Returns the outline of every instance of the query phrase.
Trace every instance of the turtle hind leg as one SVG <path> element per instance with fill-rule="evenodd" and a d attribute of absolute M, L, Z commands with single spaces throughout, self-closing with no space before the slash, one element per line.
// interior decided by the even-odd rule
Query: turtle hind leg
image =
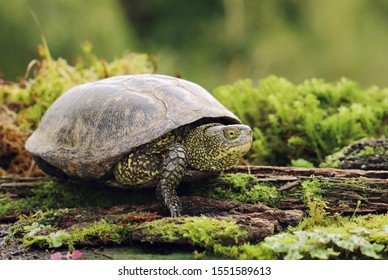
<path fill-rule="evenodd" d="M 63 171 L 57 168 L 41 158 L 36 156 L 33 156 L 33 158 L 36 163 L 41 170 L 45 173 L 52 176 L 57 177 L 61 179 L 64 179 L 68 177 Z"/>
<path fill-rule="evenodd" d="M 159 174 L 159 182 L 156 189 L 157 196 L 164 206 L 169 210 L 172 217 L 180 216 L 182 211 L 182 207 L 176 192 L 176 188 L 185 174 L 187 162 L 186 155 L 186 151 L 180 143 L 175 143 L 166 148 L 165 156 L 161 164 Z"/>

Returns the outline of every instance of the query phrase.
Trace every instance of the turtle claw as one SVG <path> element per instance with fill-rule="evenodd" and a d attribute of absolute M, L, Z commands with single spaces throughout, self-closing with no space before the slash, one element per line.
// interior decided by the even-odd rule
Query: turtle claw
<path fill-rule="evenodd" d="M 179 202 L 179 200 L 177 204 L 169 205 L 166 207 L 169 209 L 170 213 L 173 218 L 181 216 L 182 212 L 182 208 Z"/>
<path fill-rule="evenodd" d="M 177 217 L 181 215 L 182 211 L 182 206 L 174 188 L 167 188 L 163 185 L 159 185 L 156 190 L 157 198 L 158 196 L 159 201 L 161 201 L 164 207 L 170 212 L 172 218 L 173 217 Z"/>

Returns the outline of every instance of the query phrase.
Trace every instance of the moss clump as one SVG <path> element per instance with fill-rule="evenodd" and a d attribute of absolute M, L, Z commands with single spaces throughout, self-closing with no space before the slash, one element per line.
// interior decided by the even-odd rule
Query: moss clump
<path fill-rule="evenodd" d="M 388 134 L 388 110 L 388 90 L 374 87 L 364 90 L 356 82 L 346 79 L 342 79 L 336 84 L 328 83 L 318 79 L 307 80 L 299 85 L 295 85 L 285 79 L 273 76 L 260 80 L 257 86 L 253 84 L 251 80 L 241 80 L 231 85 L 220 86 L 213 91 L 216 98 L 238 115 L 244 123 L 249 124 L 254 130 L 254 141 L 249 156 L 251 164 L 262 165 L 276 165 L 280 166 L 289 165 L 293 159 L 295 164 L 300 163 L 302 158 L 305 164 L 309 162 L 317 166 L 325 156 L 331 154 L 354 141 L 367 137 L 377 137 Z"/>
<path fill-rule="evenodd" d="M 18 126 L 17 119 L 17 114 L 4 105 L 2 105 L 0 101 L 0 176 L 9 176 L 10 174 L 15 175 L 28 177 L 33 176 L 38 176 L 43 174 L 37 166 L 31 166 L 32 160 L 32 155 L 24 149 L 24 144 L 30 133 L 24 130 L 23 130 Z"/>
<path fill-rule="evenodd" d="M 110 243 L 115 244 L 120 244 L 131 241 L 131 234 L 130 225 L 122 225 L 109 222 L 102 220 L 99 221 L 95 222 L 90 225 L 86 227 L 75 227 L 71 232 L 71 238 L 73 243 L 78 244 L 93 243 L 93 240 L 97 239 L 102 241 L 102 243 L 106 244 Z"/>
<path fill-rule="evenodd" d="M 239 173 L 237 174 L 228 174 L 209 179 L 204 183 L 194 183 L 190 194 L 209 197 L 214 199 L 238 201 L 244 203 L 251 203 L 255 204 L 260 203 L 271 205 L 275 205 L 278 194 L 275 186 L 268 183 L 259 182 L 256 177 L 250 174 Z"/>
<path fill-rule="evenodd" d="M 277 254 L 271 249 L 266 246 L 263 246 L 262 243 L 256 244 L 245 243 L 242 245 L 236 246 L 224 246 L 217 243 L 214 247 L 214 253 L 220 256 L 234 259 L 247 260 L 268 260 L 277 259 Z"/>
<path fill-rule="evenodd" d="M 306 204 L 310 203 L 313 200 L 321 200 L 322 198 L 322 182 L 317 179 L 317 178 L 313 176 L 308 180 L 304 181 L 301 185 L 303 192 L 303 199 Z"/>
<path fill-rule="evenodd" d="M 125 242 L 129 242 L 131 238 L 130 229 L 130 225 L 119 225 L 102 220 L 86 225 L 82 227 L 77 226 L 69 230 L 58 230 L 51 227 L 36 223 L 34 223 L 29 226 L 24 226 L 25 233 L 21 238 L 24 246 L 36 246 L 42 248 L 58 248 L 64 246 L 68 247 L 70 250 L 74 250 L 74 246 L 82 244 L 82 245 L 91 244 L 121 244 Z"/>
<path fill-rule="evenodd" d="M 206 249 L 212 249 L 215 244 L 237 244 L 243 240 L 247 235 L 246 231 L 241 230 L 237 224 L 232 220 L 229 221 L 209 218 L 205 217 L 188 217 L 186 218 L 166 219 L 162 219 L 144 223 L 134 229 L 134 231 L 140 232 L 142 237 L 142 241 L 157 240 L 163 243 L 170 243 L 174 242 L 183 243 L 187 243 L 205 248 Z"/>

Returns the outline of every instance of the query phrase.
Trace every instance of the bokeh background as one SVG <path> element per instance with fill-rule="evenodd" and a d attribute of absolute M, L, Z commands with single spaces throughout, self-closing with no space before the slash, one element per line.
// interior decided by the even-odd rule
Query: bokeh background
<path fill-rule="evenodd" d="M 355 80 L 365 87 L 376 85 L 382 87 L 388 86 L 388 0 L 349 0 L 345 1 L 331 0 L 320 1 L 302 0 L 263 0 L 259 1 L 239 0 L 199 0 L 193 1 L 171 0 L 52 0 L 0 0 L 0 71 L 2 79 L 13 80 L 24 75 L 27 63 L 38 56 L 36 48 L 41 41 L 39 31 L 29 11 L 29 6 L 38 17 L 53 57 L 63 57 L 73 62 L 81 51 L 80 44 L 85 41 L 90 41 L 96 54 L 109 60 L 119 56 L 126 50 L 154 55 L 158 62 L 158 73 L 178 75 L 202 85 L 210 90 L 217 86 L 243 78 L 260 79 L 272 74 L 285 77 L 295 83 L 314 77 L 323 78 L 328 81 L 338 81 L 342 76 Z"/>

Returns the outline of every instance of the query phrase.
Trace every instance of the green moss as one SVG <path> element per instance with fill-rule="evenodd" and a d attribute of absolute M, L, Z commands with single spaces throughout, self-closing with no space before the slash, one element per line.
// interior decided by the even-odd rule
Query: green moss
<path fill-rule="evenodd" d="M 287 232 L 281 233 L 268 237 L 262 242 L 258 244 L 253 244 L 245 243 L 241 245 L 229 246 L 225 246 L 221 244 L 216 244 L 213 249 L 215 254 L 224 257 L 236 259 L 388 259 L 388 214 L 382 215 L 374 215 L 360 216 L 353 218 L 323 213 L 324 209 L 320 207 L 317 207 L 321 209 L 310 212 L 313 216 L 307 216 L 301 224 L 294 228 L 290 228 Z"/>
<path fill-rule="evenodd" d="M 324 157 L 335 152 L 354 141 L 367 137 L 377 137 L 388 134 L 387 112 L 388 90 L 375 87 L 363 89 L 356 82 L 346 79 L 342 79 L 336 83 L 328 83 L 319 79 L 311 79 L 296 85 L 283 78 L 271 76 L 259 81 L 256 86 L 252 81 L 247 79 L 238 81 L 233 84 L 220 86 L 214 90 L 214 94 L 218 100 L 238 115 L 241 120 L 252 127 L 254 132 L 254 139 L 251 151 L 248 156 L 252 165 L 275 165 L 279 166 L 290 165 L 291 161 L 295 164 L 302 163 L 297 159 L 302 159 L 317 166 L 322 161 Z"/>
<path fill-rule="evenodd" d="M 116 188 L 108 188 L 98 184 L 90 185 L 79 183 L 70 183 L 53 181 L 49 181 L 38 187 L 34 188 L 28 196 L 15 200 L 11 200 L 11 198 L 6 198 L 0 199 L 0 215 L 24 212 L 27 211 L 53 209 L 80 207 L 95 206 L 104 208 L 108 208 L 118 204 L 144 203 L 149 200 L 156 200 L 154 189 L 133 190 Z"/>
<path fill-rule="evenodd" d="M 243 245 L 237 246 L 224 246 L 217 243 L 214 247 L 214 253 L 220 256 L 234 259 L 249 260 L 267 260 L 276 259 L 277 257 L 276 253 L 269 248 L 261 244 L 257 244 L 253 245 L 248 243 L 244 243 Z"/>
<path fill-rule="evenodd" d="M 113 223 L 109 223 L 103 219 L 92 223 L 81 228 L 77 226 L 70 230 L 65 231 L 63 230 L 54 230 L 47 235 L 47 230 L 52 228 L 49 226 L 45 226 L 35 223 L 32 224 L 33 227 L 23 227 L 27 231 L 22 238 L 24 246 L 37 246 L 41 248 L 58 248 L 64 246 L 74 250 L 74 246 L 81 244 L 83 245 L 96 243 L 99 244 L 119 244 L 130 241 L 130 230 L 129 226 L 119 225 Z"/>
<path fill-rule="evenodd" d="M 162 219 L 144 223 L 136 228 L 137 231 L 140 231 L 144 241 L 153 240 L 157 239 L 164 243 L 171 243 L 180 240 L 186 240 L 189 244 L 200 246 L 207 249 L 211 249 L 216 244 L 236 244 L 242 241 L 246 237 L 247 233 L 241 230 L 237 224 L 232 220 L 229 221 L 209 218 L 205 217 L 188 217 L 186 218 L 166 219 Z"/>
<path fill-rule="evenodd" d="M 244 231 L 240 230 L 239 226 L 233 221 L 225 221 L 203 217 L 198 217 L 180 218 L 174 219 L 166 218 L 143 223 L 137 226 L 133 226 L 127 222 L 119 221 L 109 221 L 103 218 L 96 221 L 77 223 L 63 230 L 57 222 L 58 217 L 63 218 L 69 210 L 57 211 L 51 210 L 49 211 L 36 213 L 32 216 L 26 217 L 15 223 L 10 229 L 12 233 L 12 238 L 18 240 L 26 246 L 36 246 L 42 248 L 55 248 L 65 246 L 71 249 L 78 245 L 97 244 L 120 244 L 132 241 L 132 232 L 140 232 L 144 242 L 155 239 L 162 243 L 172 243 L 177 241 L 202 247 L 211 250 L 215 244 L 224 244 L 228 245 L 241 243 L 248 234 Z"/>
<path fill-rule="evenodd" d="M 255 204 L 260 203 L 272 205 L 275 205 L 278 194 L 275 186 L 268 183 L 259 182 L 252 174 L 237 173 L 239 174 L 228 174 L 206 180 L 205 183 L 194 183 L 191 192 L 192 195 L 197 195 L 204 196 L 216 199 L 238 201 L 244 203 L 253 203 Z"/>
<path fill-rule="evenodd" d="M 326 203 L 319 199 L 311 201 L 307 204 L 308 208 L 306 212 L 307 216 L 295 227 L 290 230 L 310 230 L 318 227 L 341 226 L 344 218 L 338 214 L 331 214 L 325 211 Z"/>
<path fill-rule="evenodd" d="M 73 250 L 75 245 L 98 244 L 119 244 L 130 241 L 131 235 L 130 224 L 124 223 L 109 222 L 104 219 L 78 224 L 77 223 L 65 230 L 60 228 L 62 227 L 61 220 L 65 218 L 72 211 L 69 209 L 61 209 L 59 210 L 40 211 L 29 216 L 21 217 L 21 219 L 10 227 L 12 234 L 11 238 L 20 242 L 25 246 L 34 246 L 42 248 L 57 248 L 65 246 Z M 82 212 L 77 215 L 81 216 Z"/>
<path fill-rule="evenodd" d="M 301 186 L 303 191 L 303 199 L 306 204 L 314 200 L 321 200 L 322 198 L 322 186 L 323 182 L 319 180 L 315 177 L 313 176 L 312 175 L 310 179 L 303 182 L 302 182 Z"/>
<path fill-rule="evenodd" d="M 72 241 L 76 244 L 82 243 L 80 244 L 91 243 L 95 239 L 101 240 L 104 243 L 122 244 L 122 243 L 131 241 L 131 233 L 129 225 L 121 225 L 108 222 L 104 220 L 101 220 L 93 223 L 89 226 L 81 228 L 80 227 L 76 227 L 70 232 Z"/>
<path fill-rule="evenodd" d="M 12 212 L 13 204 L 10 198 L 8 198 L 5 194 L 1 194 L 0 192 L 0 216 L 3 216 L 7 214 L 8 213 Z"/>

